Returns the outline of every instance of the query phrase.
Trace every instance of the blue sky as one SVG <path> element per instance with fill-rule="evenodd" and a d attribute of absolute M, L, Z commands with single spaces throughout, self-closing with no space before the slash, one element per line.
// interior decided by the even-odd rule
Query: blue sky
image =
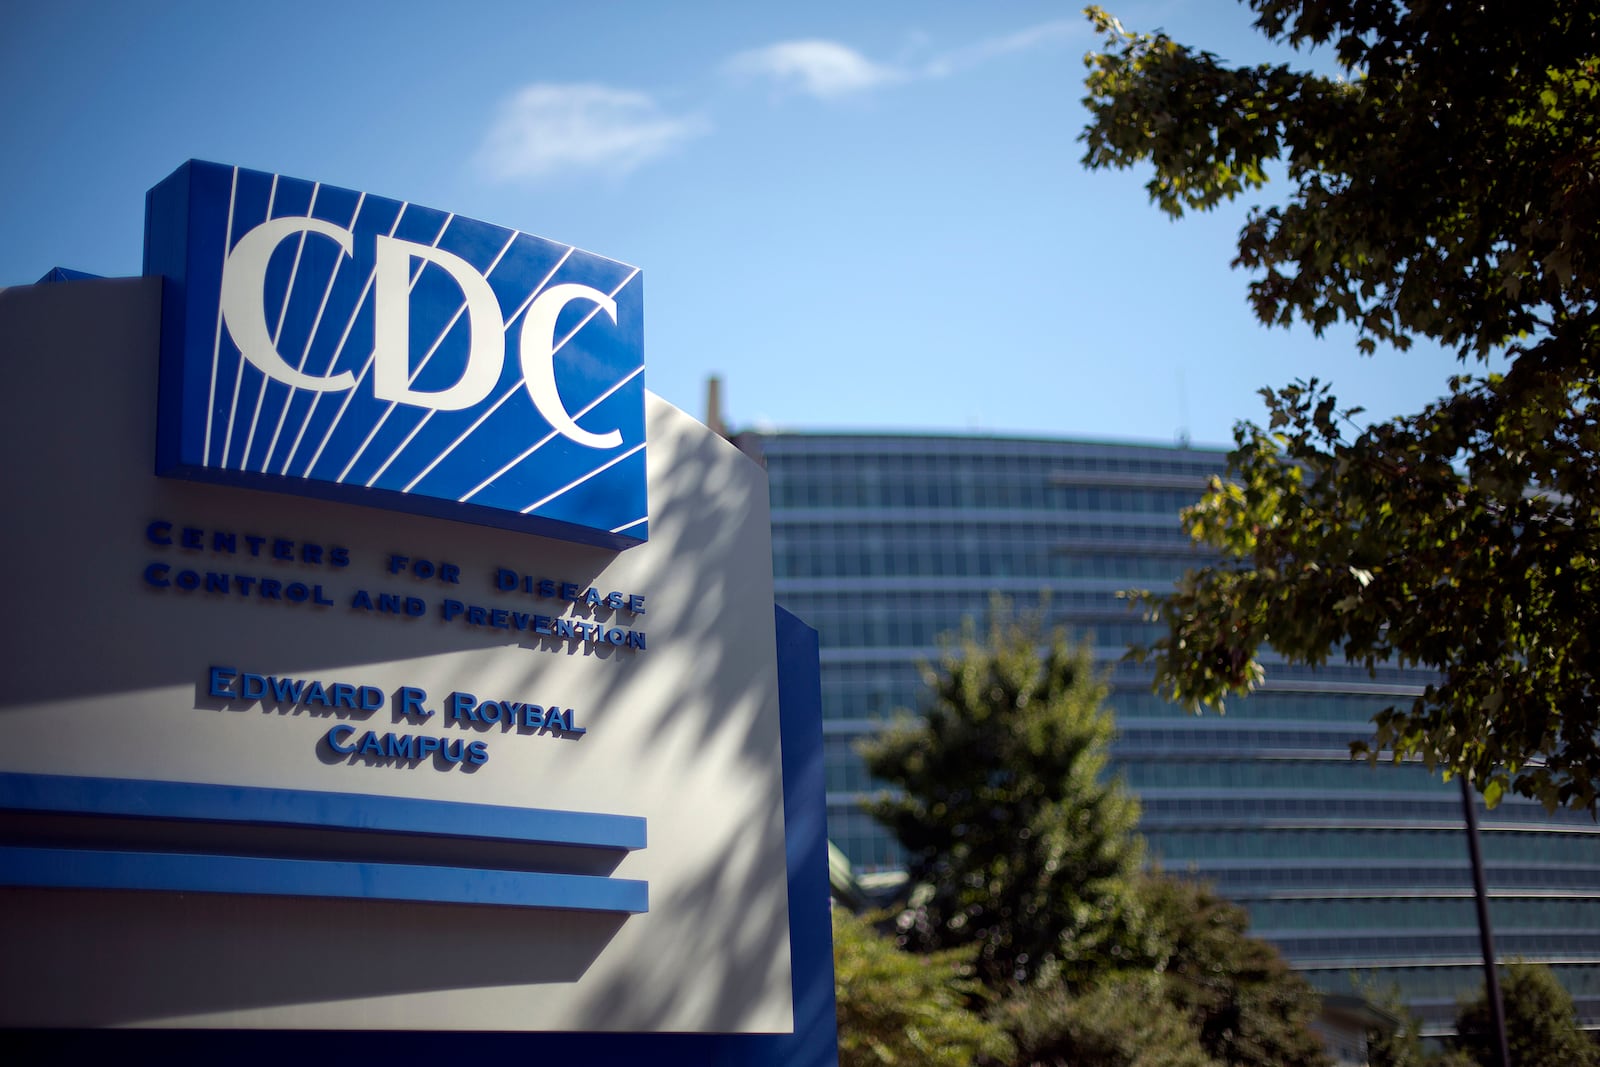
<path fill-rule="evenodd" d="M 1184 429 L 1197 444 L 1227 444 L 1235 420 L 1260 417 L 1259 387 L 1315 374 L 1376 416 L 1411 410 L 1440 393 L 1457 363 L 1436 350 L 1357 357 L 1349 335 L 1263 329 L 1245 307 L 1246 276 L 1228 268 L 1244 206 L 1172 222 L 1146 201 L 1143 172 L 1089 173 L 1080 166 L 1084 53 L 1096 43 L 1076 6 L 1047 3 L 508 3 L 312 2 L 254 4 L 9 0 L 0 11 L 0 150 L 0 286 L 31 282 L 55 265 L 115 276 L 140 271 L 144 192 L 188 158 L 210 159 L 365 190 L 556 238 L 644 268 L 648 387 L 698 416 L 707 374 L 723 375 L 729 420 L 738 426 L 973 431 L 1170 442 Z M 1106 5 L 1132 29 L 1158 28 L 1244 63 L 1269 57 L 1242 7 L 1220 0 L 1112 3 Z"/>

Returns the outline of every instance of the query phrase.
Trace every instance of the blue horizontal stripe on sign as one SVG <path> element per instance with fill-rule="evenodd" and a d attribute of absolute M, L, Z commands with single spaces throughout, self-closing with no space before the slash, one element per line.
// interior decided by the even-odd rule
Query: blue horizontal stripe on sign
<path fill-rule="evenodd" d="M 129 779 L 0 773 L 0 810 L 282 826 L 574 846 L 627 851 L 646 847 L 646 819 L 636 816 L 523 808 L 359 794 Z"/>
<path fill-rule="evenodd" d="M 648 912 L 648 886 L 642 881 L 586 876 L 405 865 L 146 852 L 118 852 L 0 846 L 0 884 L 19 887 L 143 890 L 286 896 L 351 898 L 630 913 Z"/>

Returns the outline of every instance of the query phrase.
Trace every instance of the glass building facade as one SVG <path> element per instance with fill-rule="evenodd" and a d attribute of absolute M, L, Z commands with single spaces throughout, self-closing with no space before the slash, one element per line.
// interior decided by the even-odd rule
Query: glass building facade
<path fill-rule="evenodd" d="M 1481 986 L 1481 957 L 1459 790 L 1414 764 L 1352 762 L 1347 743 L 1367 736 L 1372 712 L 1417 693 L 1426 679 L 1412 672 L 1333 665 L 1313 670 L 1268 664 L 1268 683 L 1247 700 L 1229 701 L 1227 716 L 1192 717 L 1150 694 L 1148 669 L 1120 662 L 1127 645 L 1157 636 L 1116 594 L 1131 588 L 1162 588 L 1203 559 L 1176 522 L 1178 510 L 1196 500 L 1207 478 L 1223 470 L 1224 454 L 1214 450 L 1009 438 L 775 433 L 744 435 L 739 443 L 765 463 L 770 477 L 776 598 L 820 632 L 830 837 L 862 872 L 891 870 L 901 863 L 894 841 L 859 806 L 875 790 L 854 745 L 921 700 L 922 666 L 937 659 L 939 637 L 985 615 L 994 592 L 1027 610 L 1045 604 L 1048 619 L 1093 644 L 1109 674 L 1118 729 L 1114 766 L 1141 801 L 1148 855 L 1169 872 L 1204 879 L 1251 911 L 1253 932 L 1276 943 L 1293 966 L 1324 991 L 1348 993 L 1356 976 L 1378 988 L 1396 984 L 1433 1033 L 1449 1028 L 1458 997 Z M 1592 819 L 1513 798 L 1479 815 L 1498 957 L 1549 962 L 1572 992 L 1586 1026 L 1600 1026 L 1600 829 Z"/>

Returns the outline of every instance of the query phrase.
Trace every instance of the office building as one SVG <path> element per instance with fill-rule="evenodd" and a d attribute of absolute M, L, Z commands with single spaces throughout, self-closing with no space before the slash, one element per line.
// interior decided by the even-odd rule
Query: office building
<path fill-rule="evenodd" d="M 1156 636 L 1116 593 L 1131 588 L 1160 588 L 1203 560 L 1176 521 L 1226 459 L 1218 450 L 1017 438 L 766 433 L 742 436 L 747 451 L 764 457 L 771 486 L 774 566 L 778 600 L 821 632 L 830 837 L 862 872 L 893 870 L 900 862 L 894 842 L 859 806 L 875 788 L 853 746 L 902 710 L 919 706 L 920 666 L 937 658 L 939 637 L 984 614 L 995 591 L 1026 610 L 1048 596 L 1048 618 L 1091 640 L 1110 677 L 1119 732 L 1114 765 L 1140 799 L 1150 857 L 1169 871 L 1204 878 L 1251 911 L 1254 932 L 1275 942 L 1293 965 L 1323 991 L 1349 993 L 1352 974 L 1399 987 L 1433 1032 L 1450 1028 L 1458 996 L 1481 984 L 1481 954 L 1459 790 L 1418 766 L 1352 762 L 1347 742 L 1368 736 L 1372 712 L 1417 693 L 1426 679 L 1415 672 L 1333 665 L 1314 671 L 1268 664 L 1268 683 L 1249 699 L 1229 702 L 1227 716 L 1189 716 L 1151 695 L 1148 669 L 1119 662 L 1128 644 Z M 1549 814 L 1532 802 L 1513 797 L 1480 818 L 1498 957 L 1549 961 L 1573 993 L 1586 1026 L 1600 1025 L 1600 829 L 1587 815 Z"/>

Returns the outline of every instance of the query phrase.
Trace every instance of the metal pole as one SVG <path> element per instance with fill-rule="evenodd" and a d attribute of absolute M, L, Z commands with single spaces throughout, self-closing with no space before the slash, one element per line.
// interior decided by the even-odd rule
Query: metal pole
<path fill-rule="evenodd" d="M 1491 1012 L 1501 1067 L 1511 1067 L 1507 1041 L 1504 1008 L 1496 969 L 1485 877 L 1480 845 L 1473 791 L 1465 774 L 1458 775 L 1466 824 L 1474 885 L 1477 915 L 1486 976 L 1486 994 Z"/>

